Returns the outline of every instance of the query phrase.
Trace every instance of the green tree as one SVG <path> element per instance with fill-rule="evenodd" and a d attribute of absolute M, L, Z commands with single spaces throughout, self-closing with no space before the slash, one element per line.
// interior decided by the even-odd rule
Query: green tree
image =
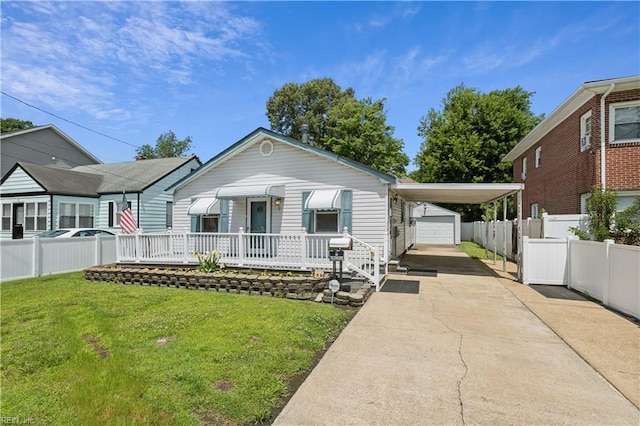
<path fill-rule="evenodd" d="M 385 99 L 374 101 L 370 98 L 359 101 L 352 98 L 332 107 L 328 114 L 327 136 L 319 147 L 354 160 L 381 171 L 399 176 L 404 176 L 409 162 L 408 156 L 402 151 L 404 145 L 402 141 L 393 137 L 394 127 L 387 124 L 384 109 Z"/>
<path fill-rule="evenodd" d="M 309 137 L 315 146 L 356 161 L 381 171 L 404 176 L 409 160 L 403 152 L 404 142 L 393 137 L 394 127 L 387 124 L 384 108 L 385 99 L 375 101 L 370 98 L 356 100 L 354 90 L 349 88 L 344 91 L 329 78 L 312 80 L 303 84 L 287 83 L 280 89 L 276 90 L 267 103 L 267 116 L 271 124 L 271 129 L 290 137 L 301 139 L 303 124 L 309 124 Z"/>
<path fill-rule="evenodd" d="M 636 245 L 640 246 L 640 196 L 637 196 L 633 204 L 621 212 L 617 213 L 615 217 L 615 229 L 613 235 L 616 241 L 619 242 L 630 245 Z"/>
<path fill-rule="evenodd" d="M 329 110 L 336 104 L 346 99 L 355 99 L 353 89 L 349 88 L 343 91 L 330 77 L 329 78 L 315 79 L 299 85 L 295 83 L 288 83 L 275 91 L 266 103 L 267 115 L 272 130 L 295 139 L 301 139 L 302 133 L 302 124 L 309 124 L 309 136 L 317 144 L 322 145 L 327 135 L 328 119 Z"/>
<path fill-rule="evenodd" d="M 179 140 L 171 130 L 161 134 L 157 139 L 155 148 L 148 144 L 145 144 L 136 150 L 137 156 L 141 156 L 148 159 L 179 157 L 185 154 L 190 150 L 192 141 L 191 137 L 187 136 L 185 139 Z"/>
<path fill-rule="evenodd" d="M 0 118 L 1 133 L 5 133 L 29 129 L 36 127 L 31 121 L 22 120 L 14 118 Z"/>
<path fill-rule="evenodd" d="M 438 183 L 457 182 L 487 183 L 496 182 L 512 182 L 511 164 L 502 162 L 502 158 L 544 117 L 534 115 L 530 108 L 530 99 L 533 94 L 519 87 L 482 93 L 478 90 L 461 84 L 448 92 L 442 103 L 442 110 L 438 111 L 432 108 L 421 118 L 417 134 L 424 139 L 421 148 L 414 161 L 419 168 L 411 173 L 411 177 L 418 182 L 434 182 Z M 465 220 L 480 220 L 482 216 L 482 207 L 475 205 L 447 206 L 460 212 Z"/>

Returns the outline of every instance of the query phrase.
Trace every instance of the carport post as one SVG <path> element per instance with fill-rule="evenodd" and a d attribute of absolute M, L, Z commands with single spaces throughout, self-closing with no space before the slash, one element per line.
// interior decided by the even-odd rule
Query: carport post
<path fill-rule="evenodd" d="M 507 270 L 506 266 L 507 246 L 507 196 L 503 197 L 503 222 L 504 226 L 503 237 L 503 272 Z"/>
<path fill-rule="evenodd" d="M 485 259 L 488 259 L 488 254 L 489 234 L 489 230 L 488 226 L 489 222 L 489 205 L 488 202 L 485 206 L 485 245 L 484 243 L 485 249 Z"/>
<path fill-rule="evenodd" d="M 497 228 L 497 202 L 498 201 L 494 200 L 493 205 L 493 224 L 492 228 L 493 234 L 493 253 L 494 257 L 493 262 L 494 266 L 497 262 L 497 232 L 496 226 Z"/>

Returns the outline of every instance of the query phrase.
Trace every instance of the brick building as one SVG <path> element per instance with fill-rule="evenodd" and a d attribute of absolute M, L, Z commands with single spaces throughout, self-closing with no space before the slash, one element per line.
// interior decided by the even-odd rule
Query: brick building
<path fill-rule="evenodd" d="M 585 213 L 586 200 L 593 186 L 597 185 L 618 192 L 618 212 L 629 206 L 640 193 L 640 75 L 584 83 L 513 148 L 502 160 L 513 162 L 513 182 L 525 182 L 523 194 L 523 216 L 538 217 L 542 208 L 550 214 L 570 214 Z"/>

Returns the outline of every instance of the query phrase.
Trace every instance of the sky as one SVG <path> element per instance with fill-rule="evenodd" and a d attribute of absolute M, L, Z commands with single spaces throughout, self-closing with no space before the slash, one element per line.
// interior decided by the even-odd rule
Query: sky
<path fill-rule="evenodd" d="M 105 163 L 132 161 L 137 147 L 144 144 L 154 145 L 159 135 L 172 130 L 178 138 L 192 137 L 192 152 L 205 162 L 259 127 L 269 128 L 265 102 L 286 83 L 302 84 L 315 78 L 332 78 L 342 89 L 353 88 L 357 98 L 385 99 L 387 123 L 395 128 L 393 136 L 404 141 L 404 150 L 411 160 L 408 171 L 415 169 L 413 162 L 422 142 L 416 131 L 421 118 L 431 109 L 440 110 L 447 92 L 461 83 L 485 93 L 519 86 L 532 93 L 532 112 L 549 114 L 585 82 L 640 74 L 640 2 L 281 2 L 145 1 L 81 2 L 1 1 L 1 116 L 28 120 L 37 125 L 53 124 Z"/>

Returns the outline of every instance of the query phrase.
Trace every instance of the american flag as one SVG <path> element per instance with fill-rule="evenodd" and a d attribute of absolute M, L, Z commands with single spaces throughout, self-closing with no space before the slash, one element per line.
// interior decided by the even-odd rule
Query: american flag
<path fill-rule="evenodd" d="M 133 217 L 133 215 L 128 203 L 125 193 L 123 191 L 123 198 L 121 211 L 120 222 L 120 226 L 124 234 L 128 234 L 132 233 L 137 229 L 137 225 Z"/>

